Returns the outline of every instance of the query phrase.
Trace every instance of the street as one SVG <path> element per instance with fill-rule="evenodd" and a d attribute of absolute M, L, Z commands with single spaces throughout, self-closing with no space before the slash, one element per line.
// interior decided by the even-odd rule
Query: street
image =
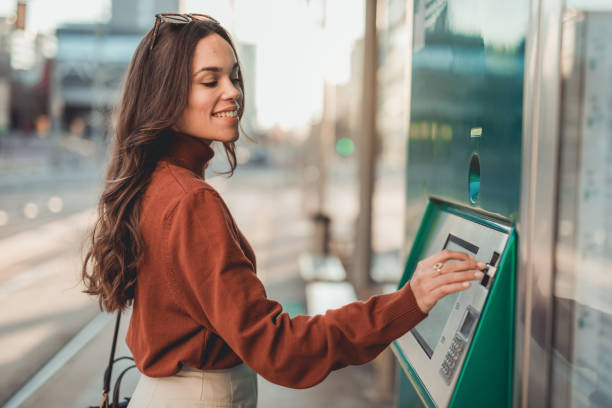
<path fill-rule="evenodd" d="M 0 386 L 1 404 L 42 367 L 68 340 L 99 313 L 96 301 L 81 293 L 80 274 L 81 249 L 87 232 L 95 218 L 95 202 L 101 185 L 94 180 L 99 177 L 92 165 L 83 167 L 82 171 L 46 173 L 24 177 L 4 177 L 0 182 L 2 205 L 12 222 L 1 229 L 0 242 L 0 309 L 4 311 L 0 316 L 0 377 L 4 379 Z M 296 251 L 302 251 L 307 243 L 307 225 L 293 222 L 285 232 L 290 235 L 269 237 L 276 230 L 268 225 L 271 215 L 295 218 L 296 190 L 286 189 L 271 195 L 281 181 L 268 169 L 262 174 L 241 177 L 238 172 L 231 181 L 218 176 L 211 180 L 226 198 L 237 220 L 258 251 L 262 279 L 277 277 L 292 272 L 284 268 L 279 270 L 279 261 L 293 259 Z M 63 197 L 67 205 L 58 214 L 48 213 L 43 220 L 21 217 L 18 210 L 26 203 L 42 203 L 49 194 Z M 273 197 L 277 207 L 266 202 L 267 197 Z M 250 183 L 254 177 L 268 182 Z M 229 183 L 237 186 L 227 191 Z"/>
<path fill-rule="evenodd" d="M 81 249 L 87 232 L 95 218 L 95 204 L 100 191 L 102 170 L 91 163 L 86 162 L 70 172 L 63 168 L 45 171 L 38 168 L 28 174 L 0 177 L 1 204 L 12 222 L 0 228 L 0 307 L 4 312 L 0 316 L 0 377 L 4 379 L 0 385 L 0 404 L 6 403 L 11 396 L 45 367 L 44 383 L 29 388 L 37 388 L 21 406 L 34 406 L 44 403 L 59 406 L 95 403 L 100 391 L 101 373 L 110 344 L 113 317 L 99 312 L 97 302 L 81 292 L 80 273 Z M 293 315 L 305 313 L 305 284 L 298 274 L 298 255 L 309 250 L 311 245 L 311 225 L 304 207 L 304 190 L 294 169 L 245 165 L 239 167 L 230 179 L 207 172 L 207 181 L 221 193 L 241 229 L 257 253 L 258 274 L 270 297 L 282 303 L 285 310 Z M 349 390 L 358 382 L 366 383 L 372 368 L 347 368 L 352 374 L 333 373 L 330 380 L 310 390 L 301 391 L 305 406 L 317 400 L 323 402 L 338 387 Z M 260 404 L 294 400 L 294 391 L 273 385 L 260 378 Z M 29 202 L 43 204 L 50 195 L 61 197 L 65 204 L 60 212 L 40 211 L 40 218 L 30 219 L 19 210 Z M 66 344 L 87 326 L 92 340 L 84 342 L 74 356 L 57 363 L 57 353 L 66 354 Z M 351 216 L 351 198 L 340 188 L 339 195 L 330 197 L 340 215 Z M 68 380 L 82 385 L 80 393 L 57 393 Z M 137 379 L 136 373 L 126 379 L 124 389 L 128 396 Z M 354 401 L 347 396 L 343 401 L 355 403 L 364 397 L 357 395 Z M 120 351 L 128 352 L 121 336 Z M 123 319 L 122 331 L 125 331 L 129 315 Z M 320 389 L 330 389 L 321 394 Z"/>

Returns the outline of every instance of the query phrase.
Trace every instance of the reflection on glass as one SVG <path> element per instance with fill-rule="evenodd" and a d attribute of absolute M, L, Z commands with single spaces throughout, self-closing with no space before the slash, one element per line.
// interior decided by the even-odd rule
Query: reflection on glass
<path fill-rule="evenodd" d="M 459 1 L 433 2 L 416 0 L 415 4 L 414 27 L 414 44 L 410 103 L 411 107 L 406 178 L 407 182 L 407 213 L 413 212 L 412 208 L 426 201 L 423 196 L 435 195 L 470 205 L 470 197 L 466 180 L 473 154 L 478 154 L 481 178 L 476 206 L 514 218 L 518 215 L 519 202 L 523 93 L 523 66 L 529 2 L 479 1 Z M 480 137 L 470 137 L 473 128 L 481 129 Z"/>
<path fill-rule="evenodd" d="M 554 303 L 555 305 L 553 347 L 552 397 L 554 406 L 583 407 L 612 407 L 612 279 L 612 219 L 609 213 L 612 203 L 612 113 L 609 105 L 612 99 L 612 47 L 609 40 L 612 36 L 612 13 L 585 13 L 568 11 L 564 17 L 562 52 L 562 107 L 558 229 L 556 250 Z"/>

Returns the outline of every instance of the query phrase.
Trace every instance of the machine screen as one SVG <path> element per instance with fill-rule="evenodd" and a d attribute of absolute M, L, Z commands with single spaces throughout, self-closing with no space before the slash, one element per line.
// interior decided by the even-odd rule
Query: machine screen
<path fill-rule="evenodd" d="M 460 292 L 457 292 L 441 298 L 430 311 L 428 317 L 415 327 L 411 331 L 429 358 L 432 357 L 434 349 L 438 343 L 443 330 L 453 306 Z M 449 234 L 443 249 L 449 249 L 455 251 L 470 253 L 474 257 L 480 248 L 452 234 Z"/>

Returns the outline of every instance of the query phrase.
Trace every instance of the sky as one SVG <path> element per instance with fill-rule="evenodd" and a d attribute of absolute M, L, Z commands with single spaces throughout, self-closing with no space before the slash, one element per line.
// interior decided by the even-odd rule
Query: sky
<path fill-rule="evenodd" d="M 323 80 L 340 84 L 348 81 L 350 73 L 350 56 L 354 40 L 362 36 L 364 15 L 363 1 L 347 0 L 256 0 L 180 0 L 180 12 L 199 12 L 209 14 L 216 18 L 233 33 L 235 40 L 256 44 L 256 101 L 259 123 L 266 128 L 277 124 L 285 129 L 304 128 L 319 117 L 322 99 Z M 26 23 L 31 32 L 50 33 L 63 22 L 91 22 L 108 20 L 110 16 L 110 0 L 29 0 Z M 0 16 L 14 13 L 17 1 L 11 0 L 0 3 Z M 325 28 L 322 27 L 323 6 L 325 2 Z"/>
<path fill-rule="evenodd" d="M 350 55 L 353 43 L 361 34 L 364 19 L 362 2 L 351 0 L 341 0 L 327 1 L 326 30 L 321 27 L 322 1 L 288 0 L 234 0 L 235 12 L 232 18 L 230 2 L 198 0 L 187 0 L 182 3 L 186 11 L 193 12 L 199 11 L 212 15 L 233 32 L 238 40 L 255 44 L 257 48 L 257 77 L 256 91 L 258 116 L 261 124 L 267 127 L 277 123 L 284 127 L 292 127 L 308 125 L 311 119 L 317 119 L 320 114 L 324 78 L 330 82 L 341 83 L 348 81 L 350 73 Z"/>

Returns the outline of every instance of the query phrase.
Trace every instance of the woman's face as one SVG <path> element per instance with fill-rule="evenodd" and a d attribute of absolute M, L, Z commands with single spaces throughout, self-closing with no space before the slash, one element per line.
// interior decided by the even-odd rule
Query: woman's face
<path fill-rule="evenodd" d="M 217 34 L 211 34 L 199 40 L 195 48 L 192 65 L 192 79 L 187 106 L 175 126 L 176 130 L 203 139 L 210 141 L 232 142 L 238 139 L 238 110 L 242 103 L 242 93 L 239 87 L 239 69 L 236 57 L 229 43 Z"/>

